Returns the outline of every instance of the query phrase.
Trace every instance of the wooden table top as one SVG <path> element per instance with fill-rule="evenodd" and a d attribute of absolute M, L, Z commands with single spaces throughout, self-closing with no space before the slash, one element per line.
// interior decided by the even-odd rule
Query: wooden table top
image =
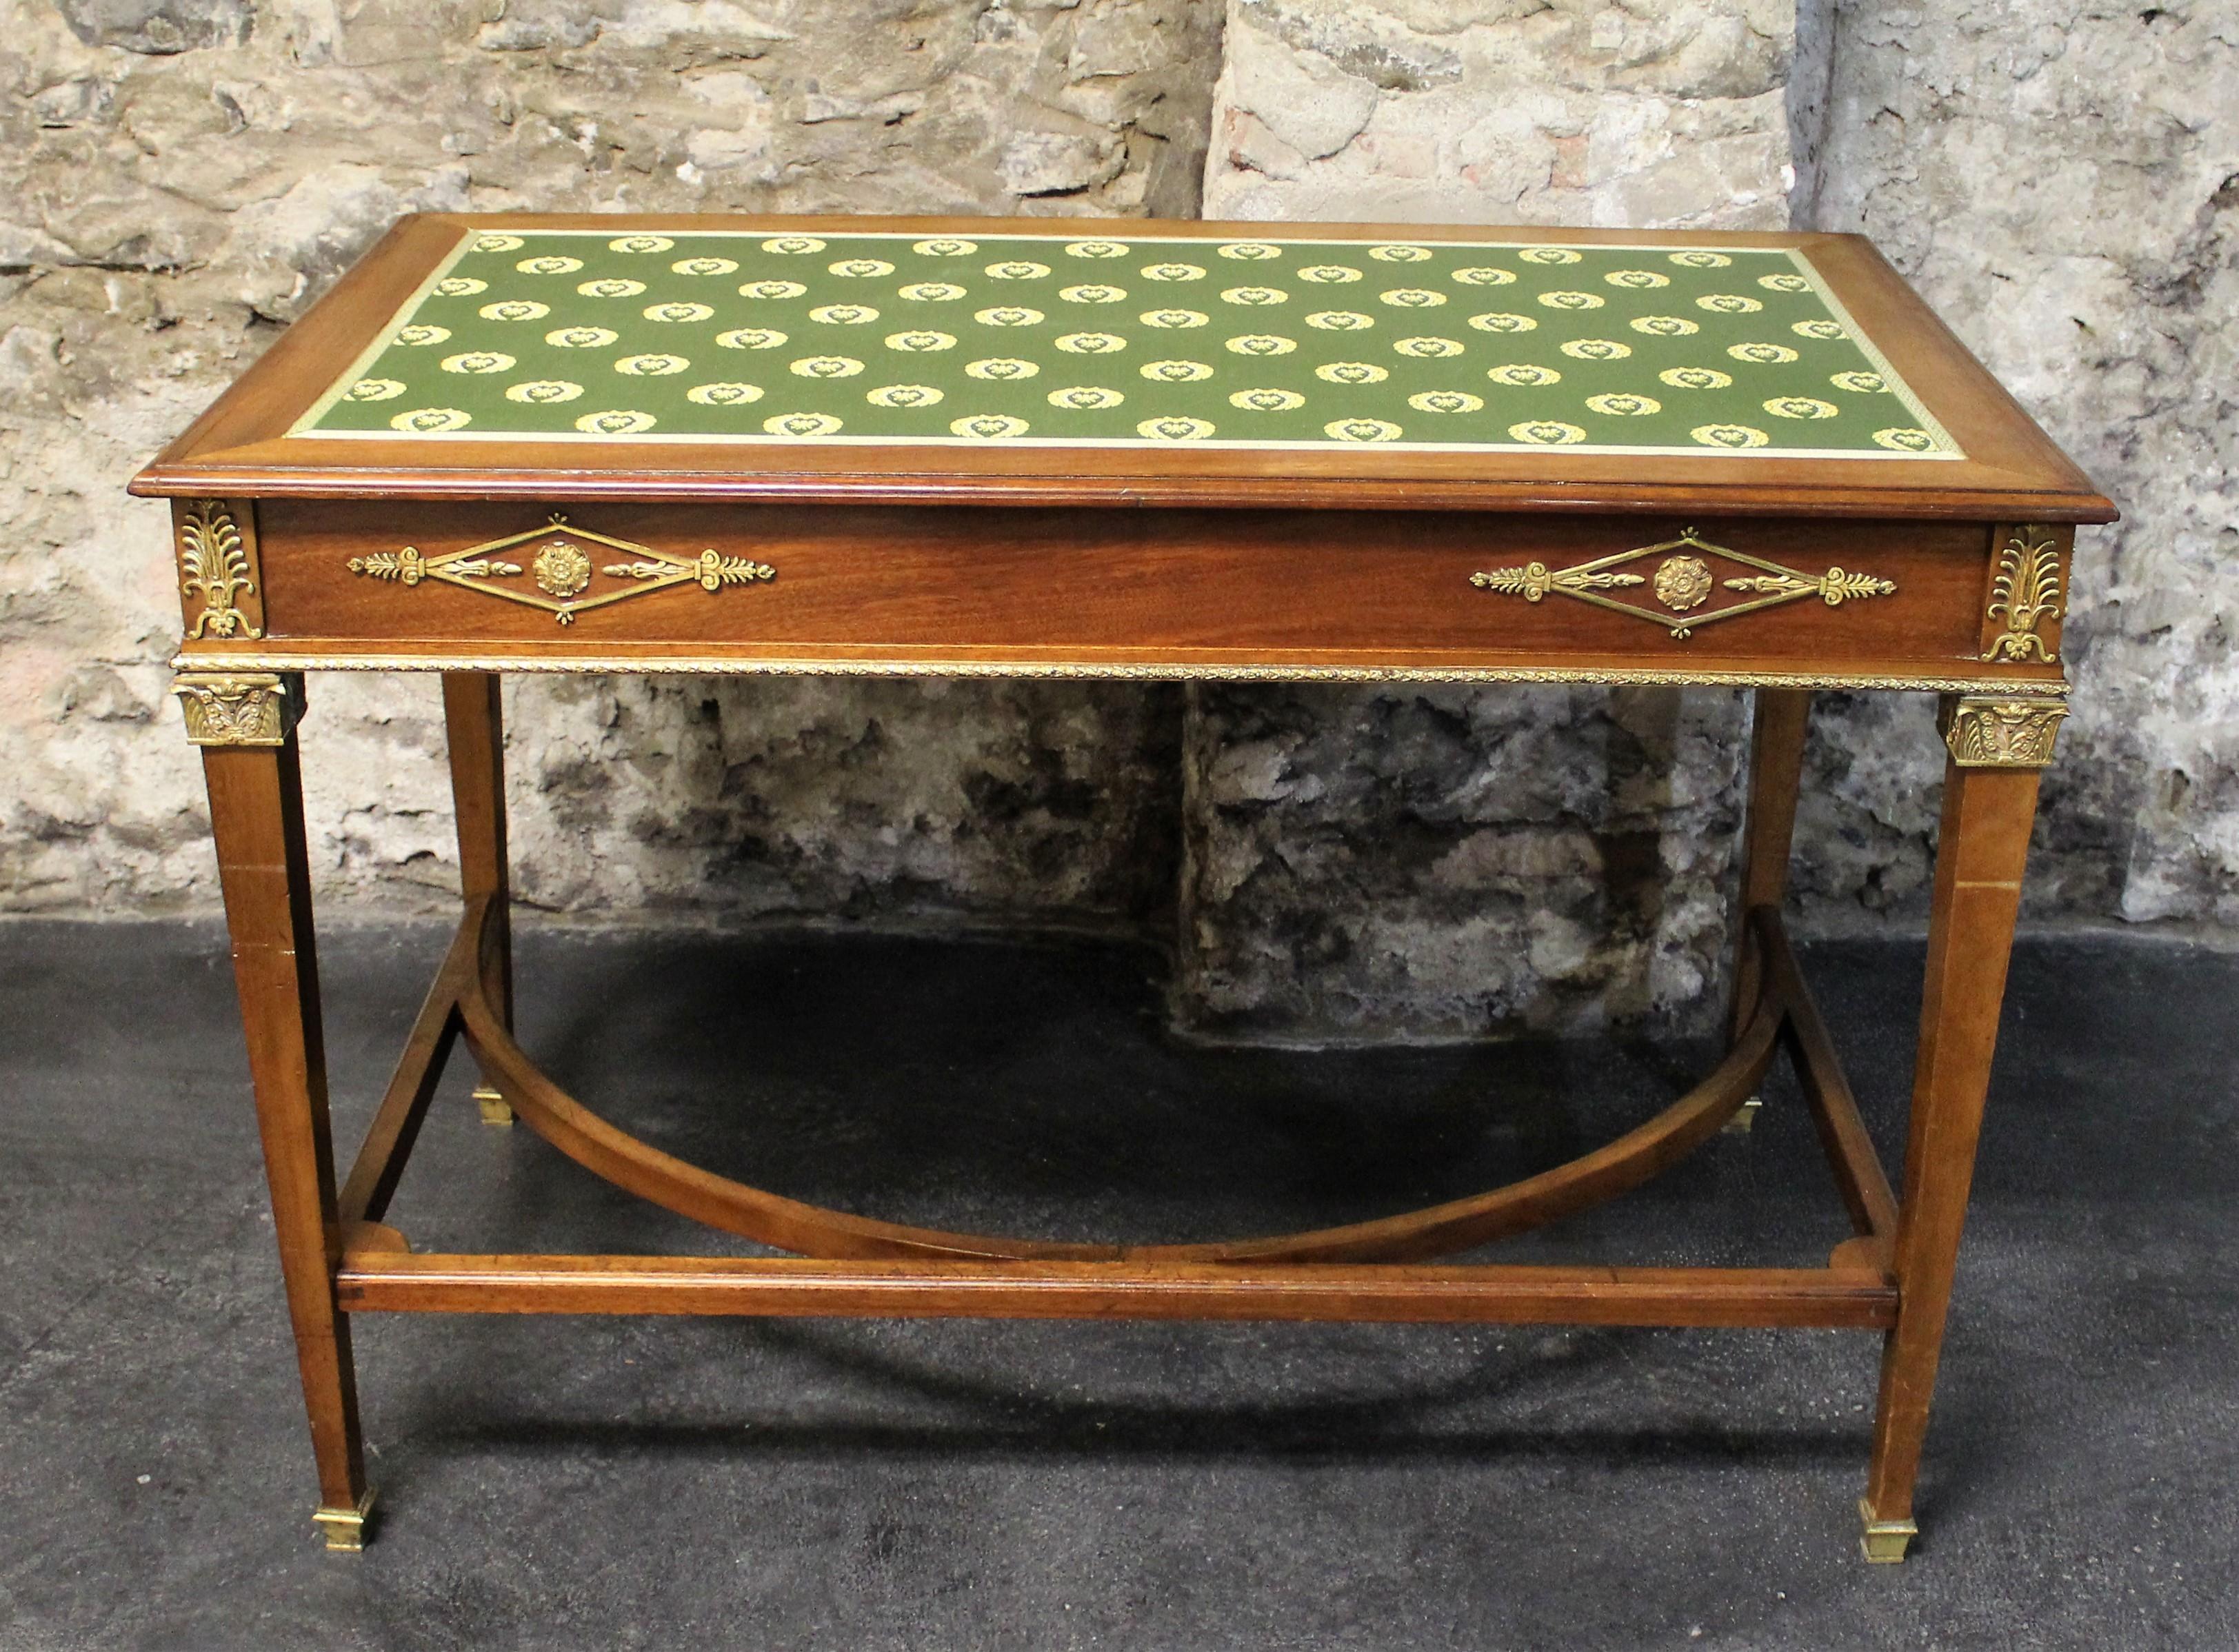
<path fill-rule="evenodd" d="M 1659 509 L 2102 521 L 2112 509 L 1862 239 L 1839 236 L 1093 222 L 431 215 L 406 219 L 133 485 L 169 495 L 818 499 L 860 503 L 958 502 Z"/>

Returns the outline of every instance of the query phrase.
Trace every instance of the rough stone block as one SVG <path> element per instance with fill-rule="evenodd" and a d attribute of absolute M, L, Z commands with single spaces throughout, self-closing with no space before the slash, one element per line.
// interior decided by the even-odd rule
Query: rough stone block
<path fill-rule="evenodd" d="M 162 56 L 241 43 L 249 35 L 254 14 L 249 0 L 53 0 L 77 38 L 89 45 L 114 47 L 135 53 Z"/>

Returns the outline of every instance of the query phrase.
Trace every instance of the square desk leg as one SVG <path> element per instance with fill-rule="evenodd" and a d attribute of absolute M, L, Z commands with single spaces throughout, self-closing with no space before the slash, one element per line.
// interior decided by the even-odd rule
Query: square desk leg
<path fill-rule="evenodd" d="M 2040 777 L 2065 709 L 2056 700 L 1952 700 L 1943 707 L 1947 761 L 1918 1046 L 1894 1254 L 1900 1302 L 1897 1323 L 1885 1339 L 1867 1493 L 1861 1502 L 1864 1550 L 1870 1562 L 1900 1562 L 1915 1534 L 1913 1499 L 1988 1087 Z"/>
<path fill-rule="evenodd" d="M 482 895 L 491 896 L 496 944 L 488 962 L 483 992 L 508 1032 L 513 1026 L 513 990 L 508 908 L 509 879 L 500 676 L 490 673 L 445 673 L 443 695 L 463 897 L 470 904 Z M 515 1114 L 499 1091 L 487 1078 L 473 1092 L 487 1125 L 510 1125 Z"/>
<path fill-rule="evenodd" d="M 1779 911 L 1786 892 L 1812 695 L 1810 691 L 1758 688 L 1753 692 L 1754 712 L 1741 870 L 1737 956 L 1729 1018 L 1729 1050 L 1739 1040 L 1757 1003 L 1763 961 L 1757 955 L 1754 928 L 1746 915 L 1761 906 Z M 1729 1133 L 1747 1134 L 1761 1105 L 1760 1097 L 1751 1095 L 1724 1128 Z"/>
<path fill-rule="evenodd" d="M 314 1516 L 331 1549 L 360 1549 L 373 1496 L 364 1472 L 349 1321 L 337 1307 L 334 1282 L 341 1249 L 295 722 L 302 698 L 299 677 L 185 675 L 177 683 L 191 740 L 203 747 L 212 823 L 277 1242 L 319 1480 L 320 1503 Z"/>

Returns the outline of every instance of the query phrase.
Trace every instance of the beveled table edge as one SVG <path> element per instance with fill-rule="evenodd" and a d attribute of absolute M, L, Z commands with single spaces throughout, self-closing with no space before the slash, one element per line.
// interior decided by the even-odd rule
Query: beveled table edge
<path fill-rule="evenodd" d="M 1347 479 L 1284 476 L 1100 477 L 1012 474 L 967 476 L 938 471 L 774 475 L 736 471 L 679 471 L 641 480 L 586 470 L 508 466 L 487 469 L 192 465 L 158 461 L 135 475 L 127 491 L 140 497 L 413 501 L 548 501 L 559 495 L 578 503 L 911 506 L 972 508 L 1376 510 L 1393 512 L 1488 512 L 1643 515 L 1671 514 L 2103 524 L 2120 521 L 2120 511 L 2102 494 L 1963 488 L 1934 495 L 1865 485 L 1617 481 L 1597 479 Z M 1819 465 L 1873 462 L 1824 460 Z"/>

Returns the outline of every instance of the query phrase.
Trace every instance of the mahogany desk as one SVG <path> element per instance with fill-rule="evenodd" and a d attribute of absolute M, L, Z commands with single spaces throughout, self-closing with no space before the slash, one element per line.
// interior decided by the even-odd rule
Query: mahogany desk
<path fill-rule="evenodd" d="M 2060 634 L 2074 526 L 2115 512 L 1862 239 L 1826 236 L 1004 221 L 422 216 L 405 220 L 131 486 L 173 502 L 184 630 L 176 689 L 204 760 L 267 1168 L 330 1547 L 359 1547 L 372 1496 L 362 1462 L 349 1317 L 368 1311 L 1108 1317 L 1855 1327 L 1885 1338 L 1864 1523 L 1868 1559 L 1903 1558 L 2042 766 L 2065 711 Z M 1190 1245 L 1091 1246 L 912 1229 L 803 1204 L 706 1172 L 630 1137 L 556 1088 L 514 1041 L 498 679 L 506 671 L 959 674 L 1379 682 L 1584 682 L 1749 687 L 1757 704 L 1730 1054 L 1687 1097 L 1580 1160 L 1478 1197 L 1332 1231 Z M 442 672 L 466 912 L 370 1128 L 346 1171 L 332 1159 L 296 746 L 304 671 L 399 668 Z M 1906 1159 L 1894 1187 L 1872 1146 L 1778 918 L 1810 692 L 1829 687 L 1938 693 L 1949 760 Z M 1795 1064 L 1856 1232 L 1818 1269 L 1452 1265 L 1444 1259 L 1637 1186 L 1737 1117 L 1780 1046 Z M 586 1168 L 673 1211 L 790 1253 L 783 1258 L 418 1254 L 382 1218 L 452 1045 L 463 1037 L 482 1071 L 486 1116 L 521 1118 Z"/>

